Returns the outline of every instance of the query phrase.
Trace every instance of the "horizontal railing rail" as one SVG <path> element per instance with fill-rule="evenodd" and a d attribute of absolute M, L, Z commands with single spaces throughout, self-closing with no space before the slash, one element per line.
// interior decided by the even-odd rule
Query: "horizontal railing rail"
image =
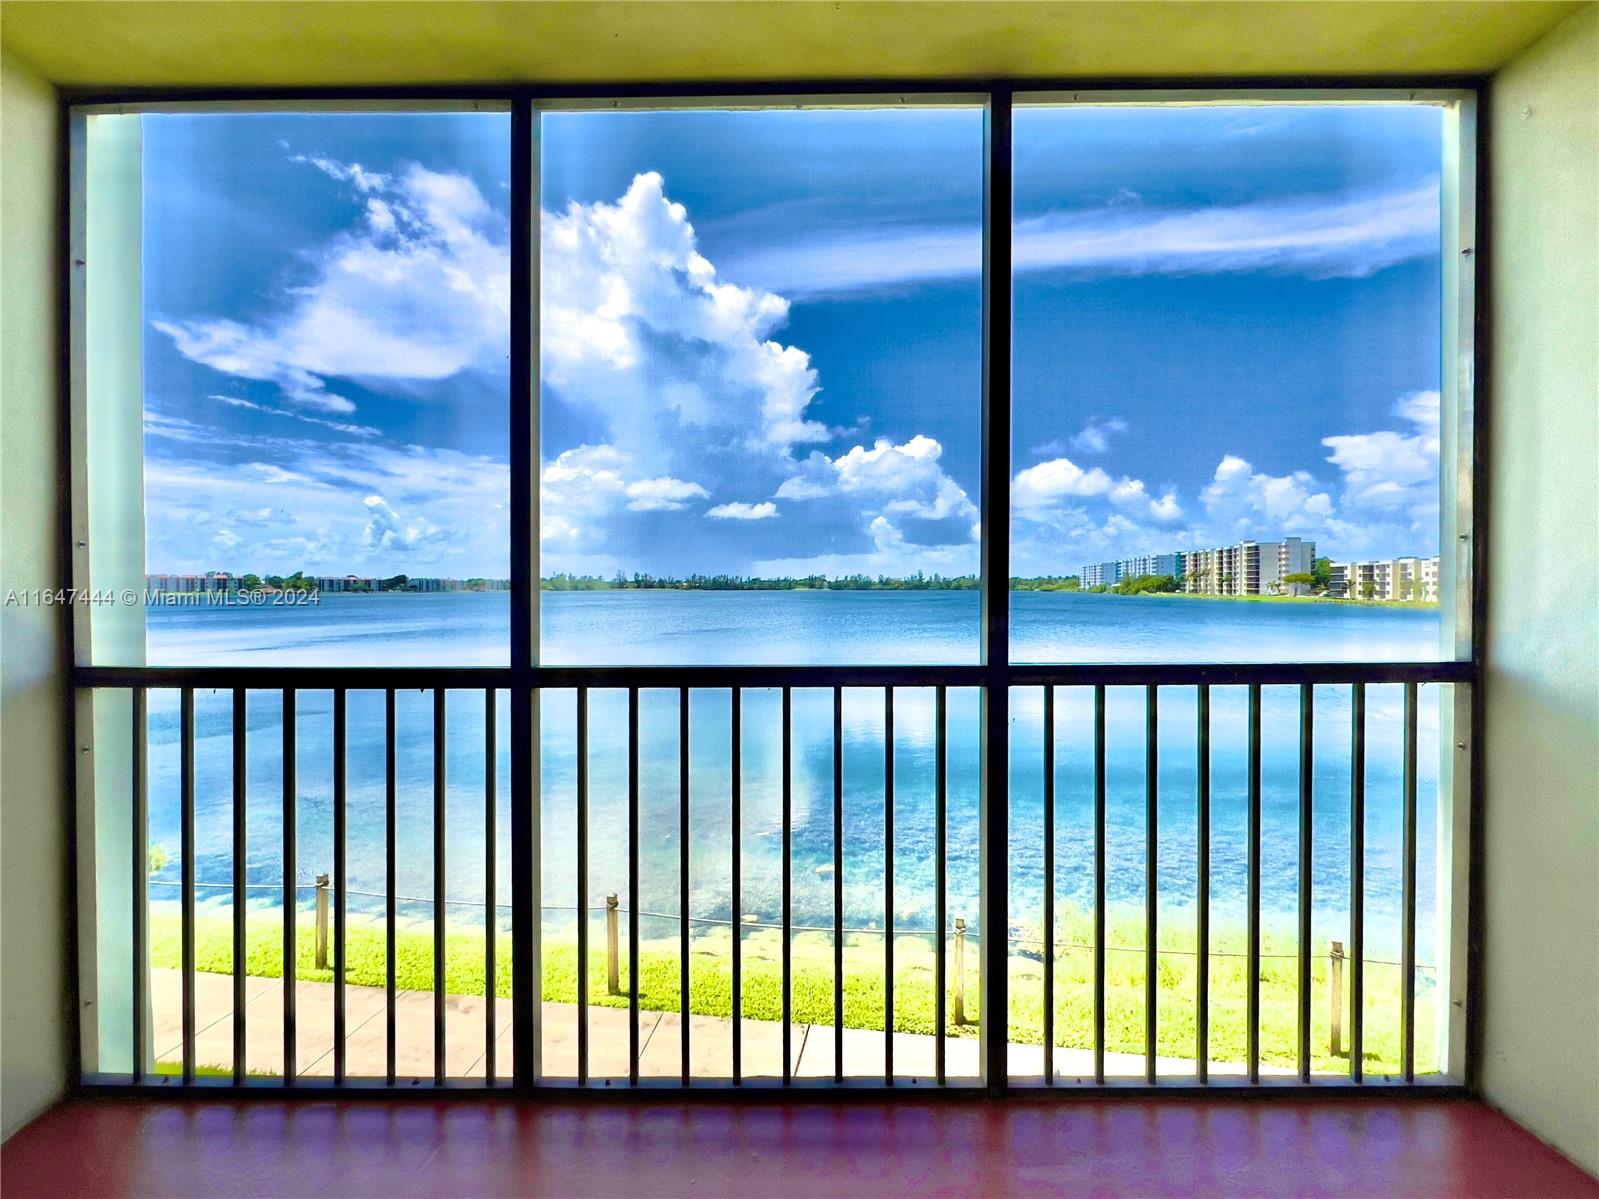
<path fill-rule="evenodd" d="M 815 1025 L 815 997 L 807 991 L 807 1024 L 796 1021 L 795 934 L 832 937 L 831 1081 L 860 1085 L 846 1066 L 846 937 L 881 939 L 872 1025 L 881 1036 L 879 1085 L 919 1081 L 895 1065 L 902 1030 L 896 1016 L 896 940 L 919 937 L 933 944 L 931 1083 L 950 1087 L 949 1035 L 967 1020 L 965 948 L 977 954 L 975 978 L 988 977 L 993 955 L 1021 951 L 1042 964 L 1042 1084 L 1077 1080 L 1056 1065 L 1058 965 L 1064 952 L 1092 953 L 1091 1062 L 1078 1081 L 1126 1085 L 1109 1064 L 1110 954 L 1142 955 L 1142 1084 L 1169 1084 L 1171 1067 L 1161 1061 L 1162 958 L 1192 958 L 1193 1083 L 1208 1084 L 1215 1001 L 1211 961 L 1245 961 L 1243 1077 L 1262 1082 L 1262 963 L 1294 960 L 1295 1080 L 1326 1083 L 1312 1067 L 1313 958 L 1348 976 L 1348 1083 L 1365 1084 L 1366 969 L 1398 967 L 1398 1080 L 1416 1082 L 1416 978 L 1438 968 L 1416 960 L 1418 692 L 1422 684 L 1470 682 L 1470 663 L 1405 663 L 791 667 L 489 668 L 79 668 L 79 686 L 129 696 L 132 878 L 132 1082 L 196 1086 L 202 1075 L 196 1015 L 200 892 L 231 894 L 232 1085 L 264 1085 L 250 1070 L 249 920 L 282 921 L 281 1087 L 300 1085 L 299 896 L 317 894 L 317 945 L 331 948 L 332 1086 L 358 1082 L 349 1057 L 350 899 L 379 901 L 384 954 L 384 1081 L 399 1081 L 400 904 L 431 907 L 432 1083 L 460 1086 L 450 1058 L 450 909 L 479 912 L 484 1086 L 555 1084 L 556 1074 L 503 1078 L 497 1066 L 496 937 L 509 910 L 513 958 L 538 942 L 517 913 L 574 912 L 576 1051 L 571 1083 L 642 1087 L 643 1029 L 641 919 L 677 924 L 677 1084 L 709 1082 L 694 1071 L 695 1005 L 689 948 L 694 928 L 727 927 L 728 1083 L 792 1086 L 797 1080 L 795 1028 Z M 1011 926 L 998 939 L 949 911 L 949 687 L 1042 692 L 1042 930 L 1057 930 L 1058 694 L 1076 689 L 1093 710 L 1079 746 L 1092 763 L 1092 935 L 1071 937 Z M 535 688 L 573 693 L 575 890 L 573 905 L 505 903 L 496 884 L 500 692 Z M 1387 683 L 1402 689 L 1400 951 L 1396 960 L 1367 953 L 1366 920 L 1367 687 Z M 1297 945 L 1290 954 L 1262 950 L 1262 696 L 1264 687 L 1293 687 L 1297 700 Z M 1339 944 L 1318 954 L 1312 940 L 1313 805 L 1334 798 L 1314 795 L 1317 689 L 1333 685 L 1348 695 L 1348 955 Z M 1142 944 L 1115 944 L 1109 932 L 1107 695 L 1127 687 L 1143 689 Z M 924 927 L 895 913 L 895 691 L 932 687 L 933 926 Z M 882 928 L 845 921 L 844 693 L 877 696 L 881 722 L 881 888 Z M 1161 792 L 1160 693 L 1173 688 L 1193 695 L 1194 811 L 1193 946 L 1163 947 Z M 1216 944 L 1213 927 L 1213 687 L 1244 693 L 1245 927 L 1241 949 Z M 794 690 L 831 691 L 831 795 L 811 795 L 810 824 L 831 839 L 832 924 L 794 918 Z M 777 746 L 780 861 L 776 920 L 746 915 L 745 691 L 781 692 Z M 687 751 L 702 716 L 691 691 L 724 693 L 725 789 L 728 918 L 690 912 L 691 808 L 708 802 L 695 788 L 700 762 Z M 398 885 L 399 786 L 397 694 L 414 688 L 430 695 L 432 896 L 405 894 Z M 351 692 L 382 692 L 384 889 L 351 886 L 349 850 Z M 196 695 L 211 689 L 231 696 L 231 881 L 198 880 Z M 250 692 L 281 696 L 281 882 L 249 881 Z M 482 705 L 481 853 L 484 891 L 476 900 L 448 894 L 455 849 L 448 826 L 464 792 L 449 784 L 450 718 L 472 689 Z M 150 895 L 153 890 L 177 891 L 181 974 L 181 1060 L 174 1080 L 150 1056 Z M 155 877 L 149 863 L 151 694 L 177 693 L 178 879 Z M 331 730 L 330 869 L 313 886 L 300 882 L 302 819 L 298 736 L 307 721 L 326 721 Z M 677 828 L 642 822 L 641 692 L 677 692 Z M 594 770 L 592 695 L 625 692 L 625 767 L 609 766 L 609 786 L 625 799 L 625 827 L 597 842 L 590 824 Z M 781 1063 L 771 1074 L 748 1068 L 748 933 L 778 933 L 776 1010 Z M 626 1069 L 615 1075 L 616 1045 L 593 1040 L 590 922 L 595 912 L 607 912 L 607 997 L 626 1003 Z M 640 896 L 642 842 L 676 834 L 678 911 L 653 910 Z M 595 904 L 590 870 L 595 852 L 626 858 L 626 895 Z M 542 1008 L 513 1005 L 513 1036 L 541 1037 Z M 298 710 L 298 694 L 331 692 L 331 709 Z M 1345 997 L 1333 983 L 1334 1045 L 1340 1044 Z M 956 1019 L 948 1011 L 951 942 L 956 945 Z M 1008 1018 L 988 1020 L 981 1036 L 1009 1038 Z M 248 902 L 265 892 L 280 900 L 268 917 Z M 1008 1074 L 985 1084 L 1000 1091 L 1028 1081 Z M 1016 830 L 982 828 L 1017 850 Z M 662 1008 L 658 971 L 650 984 L 652 1011 Z M 670 1033 L 652 1023 L 648 1043 Z M 98 839 L 123 835 L 99 826 Z"/>

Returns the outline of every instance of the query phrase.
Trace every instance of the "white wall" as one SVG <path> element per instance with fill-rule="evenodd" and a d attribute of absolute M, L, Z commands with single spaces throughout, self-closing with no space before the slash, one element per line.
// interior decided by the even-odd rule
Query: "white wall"
<path fill-rule="evenodd" d="M 64 698 L 61 674 L 63 626 L 58 609 L 10 604 L 0 609 L 0 929 L 0 1137 L 8 1137 L 60 1094 L 68 1080 L 70 1031 L 66 905 L 68 791 L 65 783 Z M 8 54 L 0 60 L 0 139 L 4 151 L 0 185 L 0 466 L 0 595 L 12 589 L 53 588 L 60 584 L 58 463 L 59 429 L 56 386 L 57 170 L 58 119 L 54 89 Z"/>
<path fill-rule="evenodd" d="M 1489 503 L 1485 817 L 1482 1087 L 1488 1099 L 1591 1172 L 1599 1172 L 1599 633 L 1599 483 L 1599 141 L 1599 6 L 1588 5 L 1494 76 L 1489 97 L 1492 262 Z"/>

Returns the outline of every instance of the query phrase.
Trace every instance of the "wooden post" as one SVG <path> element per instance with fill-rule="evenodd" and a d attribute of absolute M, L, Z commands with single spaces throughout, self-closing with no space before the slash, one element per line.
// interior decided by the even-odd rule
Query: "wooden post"
<path fill-rule="evenodd" d="M 609 995 L 617 995 L 621 993 L 619 983 L 619 925 L 618 896 L 614 893 L 606 896 L 607 942 L 607 982 Z"/>
<path fill-rule="evenodd" d="M 1335 1057 L 1342 1055 L 1342 1019 L 1344 964 L 1345 957 L 1343 942 L 1334 940 L 1330 946 L 1330 1054 Z"/>
<path fill-rule="evenodd" d="M 328 965 L 328 952 L 329 875 L 325 873 L 316 876 L 315 904 L 315 964 L 317 969 L 326 969 Z"/>
<path fill-rule="evenodd" d="M 965 956 L 966 922 L 964 918 L 956 917 L 954 921 L 954 945 L 953 966 L 955 982 L 953 1013 L 953 1024 L 958 1027 L 966 1024 L 965 1011 Z"/>

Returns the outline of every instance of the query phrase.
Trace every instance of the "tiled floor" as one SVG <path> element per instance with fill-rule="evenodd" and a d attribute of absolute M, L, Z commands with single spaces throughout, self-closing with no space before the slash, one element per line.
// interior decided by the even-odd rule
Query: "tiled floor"
<path fill-rule="evenodd" d="M 1429 1196 L 1551 1199 L 1599 1197 L 1599 1184 L 1505 1118 L 1470 1101 L 1296 1099 L 1256 1101 L 1105 1098 L 1062 1101 L 794 1103 L 655 1102 L 358 1100 L 169 1102 L 140 1099 L 76 1100 L 43 1116 L 0 1149 L 0 1186 L 7 1199 L 50 1199 L 55 1196 L 298 1196 L 383 1197 L 492 1195 L 694 1197 L 973 1195 L 1214 1196 Z"/>

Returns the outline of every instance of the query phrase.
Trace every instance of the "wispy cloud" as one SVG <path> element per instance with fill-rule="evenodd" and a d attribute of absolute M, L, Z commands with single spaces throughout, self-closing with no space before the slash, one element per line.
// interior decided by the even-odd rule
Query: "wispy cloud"
<path fill-rule="evenodd" d="M 1239 205 L 1186 208 L 1153 207 L 1119 198 L 1115 204 L 1089 209 L 1061 210 L 1016 221 L 1012 253 L 1018 272 L 1061 270 L 1103 275 L 1197 274 L 1260 271 L 1304 274 L 1313 277 L 1363 277 L 1386 267 L 1437 252 L 1439 221 L 1438 180 L 1431 178 L 1404 187 L 1376 192 L 1282 197 Z M 730 273 L 791 297 L 855 291 L 976 275 L 981 270 L 981 234 L 973 227 L 899 225 L 864 235 L 789 242 L 777 247 L 753 251 L 727 265 Z"/>

